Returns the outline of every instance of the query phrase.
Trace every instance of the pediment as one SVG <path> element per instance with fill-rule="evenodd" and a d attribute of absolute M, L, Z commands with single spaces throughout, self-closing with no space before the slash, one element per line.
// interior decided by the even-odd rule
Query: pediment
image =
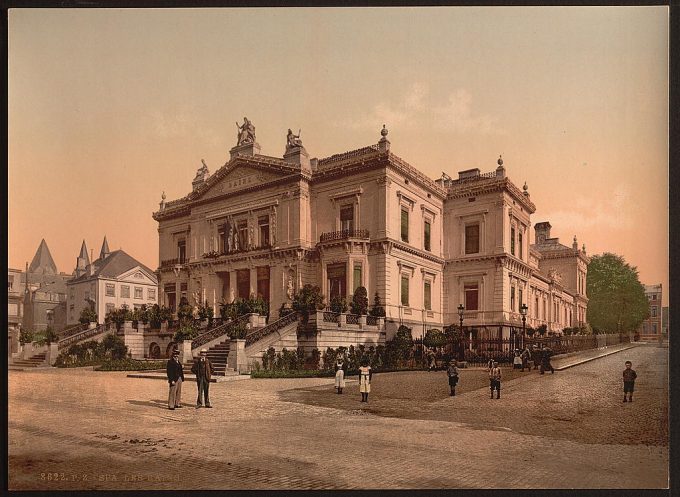
<path fill-rule="evenodd" d="M 126 282 L 132 283 L 152 285 L 156 285 L 156 281 L 155 281 L 139 266 L 138 266 L 131 269 L 120 275 L 116 280 Z"/>
<path fill-rule="evenodd" d="M 209 179 L 204 187 L 204 191 L 198 193 L 197 199 L 207 199 L 229 193 L 236 192 L 240 190 L 266 184 L 272 181 L 287 175 L 285 172 L 271 171 L 267 171 L 256 167 L 240 165 L 235 165 L 223 170 L 216 172 L 214 176 Z"/>

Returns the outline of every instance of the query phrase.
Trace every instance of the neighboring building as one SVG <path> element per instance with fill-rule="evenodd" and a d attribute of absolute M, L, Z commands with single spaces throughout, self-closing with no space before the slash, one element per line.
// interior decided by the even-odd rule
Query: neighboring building
<path fill-rule="evenodd" d="M 72 276 L 63 272 L 59 273 L 44 239 L 43 238 L 30 265 L 23 274 L 23 305 L 22 328 L 34 331 L 41 331 L 49 327 L 56 331 L 63 329 L 66 325 L 66 281 Z"/>
<path fill-rule="evenodd" d="M 586 320 L 585 282 L 588 259 L 583 249 L 565 247 L 549 237 L 549 223 L 537 225 L 537 235 L 547 236 L 530 245 L 530 215 L 536 211 L 525 186 L 523 191 L 510 181 L 500 159 L 496 170 L 482 175 L 479 169 L 463 170 L 455 180 L 446 175 L 434 181 L 391 152 L 385 127 L 377 144 L 322 159 L 310 158 L 298 139 L 289 143 L 282 158 L 262 155 L 253 135 L 232 149 L 227 163 L 210 176 L 206 164 L 199 168 L 188 196 L 166 203 L 164 194 L 158 211 L 152 215 L 159 224 L 159 256 L 158 278 L 160 303 L 175 308 L 182 296 L 208 302 L 216 308 L 220 302 L 258 294 L 271 303 L 272 315 L 305 283 L 319 285 L 328 302 L 334 295 L 350 298 L 357 286 L 366 286 L 371 303 L 376 291 L 385 302 L 388 340 L 401 323 L 411 326 L 416 337 L 427 329 L 458 323 L 458 304 L 465 304 L 465 330 L 480 336 L 508 337 L 521 328 L 520 305 L 528 304 L 528 326 L 544 324 L 555 333 Z"/>
<path fill-rule="evenodd" d="M 107 313 L 116 308 L 120 308 L 125 304 L 131 309 L 140 308 L 144 303 L 148 306 L 157 303 L 157 278 L 153 271 L 133 258 L 122 250 L 110 252 L 105 236 L 99 258 L 91 262 L 87 254 L 87 250 L 84 240 L 76 264 L 75 277 L 67 283 L 68 293 L 68 304 L 67 321 L 69 325 L 78 324 L 82 310 L 88 306 L 92 306 L 97 314 L 99 323 L 103 323 Z"/>
<path fill-rule="evenodd" d="M 7 316 L 8 334 L 8 355 L 18 351 L 17 345 L 23 317 L 24 284 L 24 275 L 21 270 L 8 268 L 8 312 Z"/>
<path fill-rule="evenodd" d="M 658 340 L 659 335 L 663 333 L 662 290 L 662 284 L 656 285 L 644 285 L 645 293 L 649 303 L 649 317 L 645 319 L 638 330 L 641 340 Z"/>
<path fill-rule="evenodd" d="M 669 337 L 668 332 L 669 334 L 669 308 L 667 305 L 666 307 L 662 307 L 662 327 L 663 333 L 667 339 Z"/>

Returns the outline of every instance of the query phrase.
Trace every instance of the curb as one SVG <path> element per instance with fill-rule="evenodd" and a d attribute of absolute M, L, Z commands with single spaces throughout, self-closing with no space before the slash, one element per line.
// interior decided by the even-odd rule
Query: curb
<path fill-rule="evenodd" d="M 634 345 L 630 345 L 630 346 L 607 352 L 597 356 L 576 361 L 576 362 L 571 363 L 558 367 L 554 367 L 555 371 L 560 371 L 576 366 L 604 357 L 626 350 L 637 347 Z"/>
<path fill-rule="evenodd" d="M 250 375 L 230 375 L 228 376 L 212 376 L 210 382 L 213 383 L 231 381 L 251 379 Z M 148 379 L 163 380 L 167 383 L 167 376 L 164 374 L 155 374 L 157 375 L 146 373 L 134 373 L 132 374 L 127 374 L 126 377 L 131 378 L 139 378 Z M 195 376 L 186 375 L 184 382 L 195 382 L 196 380 Z"/>

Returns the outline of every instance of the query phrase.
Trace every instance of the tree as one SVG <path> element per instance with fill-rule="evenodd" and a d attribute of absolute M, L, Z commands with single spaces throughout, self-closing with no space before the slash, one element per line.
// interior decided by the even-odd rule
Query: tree
<path fill-rule="evenodd" d="M 622 256 L 610 253 L 605 253 L 601 255 L 593 256 L 588 266 L 587 295 L 589 299 L 588 308 L 588 323 L 595 329 L 607 332 L 616 332 L 635 331 L 649 314 L 649 304 L 644 291 L 644 286 L 640 283 L 637 268 L 628 264 Z"/>
<path fill-rule="evenodd" d="M 366 288 L 360 285 L 355 291 L 352 300 L 350 304 L 352 314 L 361 315 L 366 315 L 368 311 L 369 302 L 368 301 Z"/>
<path fill-rule="evenodd" d="M 427 347 L 431 348 L 436 347 L 442 347 L 447 343 L 447 338 L 445 334 L 441 330 L 433 328 L 427 331 L 423 339 L 423 344 Z"/>
<path fill-rule="evenodd" d="M 97 322 L 97 314 L 90 306 L 83 308 L 80 314 L 79 322 L 82 324 L 87 324 L 91 322 Z"/>
<path fill-rule="evenodd" d="M 385 317 L 386 315 L 385 309 L 382 305 L 380 297 L 377 291 L 374 296 L 374 302 L 370 311 L 369 314 L 374 317 Z"/>
<path fill-rule="evenodd" d="M 294 297 L 292 304 L 292 308 L 297 312 L 301 313 L 305 322 L 308 318 L 310 312 L 314 312 L 317 310 L 323 310 L 324 306 L 324 298 L 319 287 L 307 284 L 301 289 L 300 289 Z"/>

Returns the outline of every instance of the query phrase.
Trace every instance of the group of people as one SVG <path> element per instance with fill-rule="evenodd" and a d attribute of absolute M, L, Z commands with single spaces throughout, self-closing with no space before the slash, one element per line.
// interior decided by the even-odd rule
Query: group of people
<path fill-rule="evenodd" d="M 554 369 L 551 363 L 551 358 L 554 352 L 548 347 L 538 348 L 535 344 L 530 347 L 526 346 L 524 350 L 516 349 L 514 354 L 513 365 L 513 369 L 521 369 L 522 373 L 526 369 L 532 370 L 532 368 L 528 361 L 533 361 L 533 370 L 539 369 L 541 375 L 548 371 L 554 374 Z M 491 361 L 489 361 L 488 367 L 491 368 Z"/>
<path fill-rule="evenodd" d="M 362 398 L 361 402 L 368 402 L 368 396 L 370 392 L 370 388 L 372 377 L 372 371 L 368 361 L 365 357 L 361 362 L 361 366 L 359 368 L 359 381 L 360 391 Z M 345 386 L 345 365 L 342 358 L 338 358 L 335 368 L 336 370 L 335 383 L 336 394 L 342 394 L 342 391 Z"/>
<path fill-rule="evenodd" d="M 196 403 L 197 408 L 203 407 L 212 408 L 209 397 L 209 387 L 213 370 L 212 365 L 207 356 L 207 350 L 203 348 L 191 367 L 191 371 L 196 377 L 198 391 L 198 395 Z M 179 358 L 179 350 L 174 349 L 170 359 L 167 364 L 166 372 L 169 384 L 168 408 L 172 410 L 183 407 L 181 403 L 181 396 L 182 384 L 184 381 L 184 373 L 183 366 Z"/>

